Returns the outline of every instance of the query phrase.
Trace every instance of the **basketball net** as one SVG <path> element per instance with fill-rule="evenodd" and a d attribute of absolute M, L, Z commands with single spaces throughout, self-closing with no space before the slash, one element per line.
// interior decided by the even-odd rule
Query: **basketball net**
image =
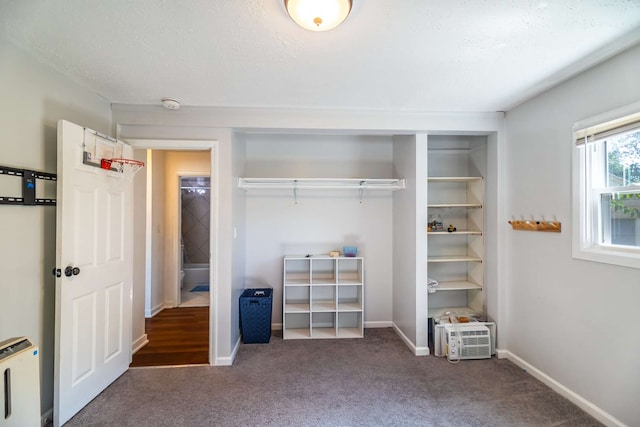
<path fill-rule="evenodd" d="M 123 180 L 131 181 L 137 172 L 144 167 L 144 162 L 131 159 L 119 158 L 112 159 L 102 159 L 101 164 L 101 168 L 111 170 L 119 173 L 118 177 Z"/>

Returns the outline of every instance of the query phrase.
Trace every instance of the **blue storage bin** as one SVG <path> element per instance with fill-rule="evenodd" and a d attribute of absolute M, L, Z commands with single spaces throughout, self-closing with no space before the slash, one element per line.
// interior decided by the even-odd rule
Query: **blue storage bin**
<path fill-rule="evenodd" d="M 345 257 L 356 257 L 358 251 L 356 246 L 344 246 L 343 248 L 343 252 Z"/>
<path fill-rule="evenodd" d="M 260 288 L 256 289 L 246 289 L 240 297 L 240 321 L 243 343 L 268 343 L 270 339 L 271 335 L 272 305 L 272 296 L 273 290 L 270 288 Z"/>

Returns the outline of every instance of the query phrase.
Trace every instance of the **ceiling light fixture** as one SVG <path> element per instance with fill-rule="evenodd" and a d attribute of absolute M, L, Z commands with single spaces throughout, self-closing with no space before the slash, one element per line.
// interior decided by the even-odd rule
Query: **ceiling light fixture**
<path fill-rule="evenodd" d="M 300 26 L 308 30 L 315 31 L 325 31 L 333 29 L 342 23 L 350 13 L 352 5 L 352 0 L 285 0 L 285 6 L 290 17 Z"/>
<path fill-rule="evenodd" d="M 165 97 L 161 99 L 163 106 L 168 109 L 175 110 L 176 110 L 180 108 L 180 102 L 174 99 Z"/>

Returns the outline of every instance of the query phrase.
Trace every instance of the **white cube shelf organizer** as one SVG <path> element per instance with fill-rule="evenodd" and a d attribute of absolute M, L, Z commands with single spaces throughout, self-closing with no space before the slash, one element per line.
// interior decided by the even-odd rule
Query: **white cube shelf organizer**
<path fill-rule="evenodd" d="M 283 272 L 283 339 L 363 338 L 364 290 L 364 270 L 363 257 L 295 256 L 285 256 Z"/>

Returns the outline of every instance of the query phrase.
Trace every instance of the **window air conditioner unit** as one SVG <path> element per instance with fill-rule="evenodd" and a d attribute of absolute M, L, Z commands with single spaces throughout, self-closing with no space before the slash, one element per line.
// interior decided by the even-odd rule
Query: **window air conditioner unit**
<path fill-rule="evenodd" d="M 0 342 L 0 409 L 0 427 L 41 426 L 40 411 L 40 368 L 38 352 L 38 347 L 34 345 L 24 337 L 14 338 Z"/>
<path fill-rule="evenodd" d="M 464 326 L 459 324 L 453 325 L 449 324 L 445 325 L 446 335 L 446 350 L 447 356 L 450 361 L 454 361 L 468 359 L 481 359 L 490 358 L 492 353 L 490 331 L 486 326 L 465 324 Z"/>
<path fill-rule="evenodd" d="M 434 319 L 431 319 L 432 331 L 432 336 L 430 339 L 430 345 L 433 345 L 434 355 L 440 357 L 446 357 L 447 339 L 446 327 L 450 327 L 451 325 L 447 319 L 439 319 L 439 322 L 435 322 Z M 496 352 L 496 326 L 495 322 L 479 322 L 471 321 L 473 322 L 459 324 L 460 327 L 479 326 L 485 326 L 490 330 L 491 353 L 493 356 Z"/>

